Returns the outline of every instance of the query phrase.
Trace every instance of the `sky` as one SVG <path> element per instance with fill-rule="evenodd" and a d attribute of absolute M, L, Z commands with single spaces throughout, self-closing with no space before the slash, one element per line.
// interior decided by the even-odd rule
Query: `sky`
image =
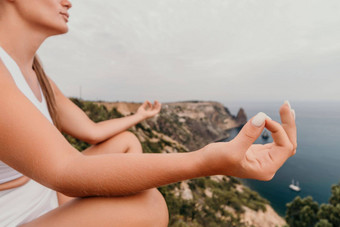
<path fill-rule="evenodd" d="M 69 33 L 48 38 L 42 45 L 38 52 L 46 72 L 56 83 L 67 97 L 79 97 L 89 100 L 120 101 L 140 102 L 146 100 L 157 100 L 164 102 L 191 100 L 206 100 L 224 102 L 244 100 L 257 101 L 293 100 L 298 101 L 340 101 L 340 41 L 340 1 L 336 0 L 197 0 L 71 0 L 73 6 L 70 10 Z"/>

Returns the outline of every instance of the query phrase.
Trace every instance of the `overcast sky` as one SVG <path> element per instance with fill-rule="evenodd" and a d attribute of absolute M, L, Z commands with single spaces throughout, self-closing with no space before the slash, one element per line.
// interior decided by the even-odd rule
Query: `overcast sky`
<path fill-rule="evenodd" d="M 114 101 L 138 101 L 159 99 L 161 102 L 187 100 L 213 100 L 224 102 L 242 100 L 298 100 L 302 101 L 325 100 L 340 100 L 340 1 L 335 0 L 166 0 L 71 0 L 73 6 L 70 11 L 69 30 L 67 34 L 48 38 L 38 52 L 48 75 L 57 83 L 66 96 L 80 97 L 80 88 L 82 99 Z"/>

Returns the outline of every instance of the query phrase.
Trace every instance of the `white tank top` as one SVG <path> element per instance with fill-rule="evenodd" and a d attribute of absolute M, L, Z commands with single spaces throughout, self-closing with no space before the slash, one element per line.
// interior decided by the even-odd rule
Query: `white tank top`
<path fill-rule="evenodd" d="M 20 69 L 17 64 L 4 49 L 0 45 L 0 58 L 12 76 L 16 84 L 19 89 L 32 103 L 53 125 L 53 122 L 49 113 L 46 101 L 39 84 L 39 88 L 42 99 L 42 103 L 38 100 L 29 86 Z M 15 170 L 4 163 L 0 160 L 0 184 L 11 181 L 24 175 Z M 1 134 L 5 132 L 0 132 Z"/>

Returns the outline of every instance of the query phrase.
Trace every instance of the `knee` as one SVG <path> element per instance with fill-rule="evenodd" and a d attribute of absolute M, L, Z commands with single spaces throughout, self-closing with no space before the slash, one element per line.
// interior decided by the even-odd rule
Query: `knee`
<path fill-rule="evenodd" d="M 121 132 L 119 135 L 127 139 L 128 140 L 135 142 L 139 142 L 138 137 L 137 139 L 136 135 L 129 131 L 123 131 L 125 132 Z"/>
<path fill-rule="evenodd" d="M 136 135 L 129 131 L 124 131 L 126 132 L 123 132 L 119 135 L 122 136 L 127 142 L 128 146 L 127 153 L 143 153 L 142 147 L 140 142 Z"/>
<path fill-rule="evenodd" d="M 161 227 L 165 227 L 168 226 L 169 218 L 169 214 L 167 205 L 165 200 L 161 193 L 155 188 L 151 189 L 144 192 L 143 191 L 146 201 L 144 204 L 146 210 L 149 215 L 148 214 L 147 226 Z"/>

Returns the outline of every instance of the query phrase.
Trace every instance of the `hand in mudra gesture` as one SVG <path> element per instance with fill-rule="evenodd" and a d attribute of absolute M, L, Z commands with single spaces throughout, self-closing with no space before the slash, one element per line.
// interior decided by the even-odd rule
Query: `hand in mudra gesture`
<path fill-rule="evenodd" d="M 284 103 L 280 109 L 280 113 L 282 125 L 276 122 L 263 113 L 258 114 L 247 122 L 238 135 L 232 141 L 225 143 L 225 142 L 209 144 L 207 147 L 208 152 L 206 152 L 207 159 L 216 165 L 211 167 L 211 170 L 217 174 L 231 175 L 242 178 L 248 178 L 262 180 L 271 180 L 274 176 L 276 172 L 284 163 L 287 159 L 296 153 L 297 142 L 297 137 L 295 121 L 295 111 L 291 109 L 289 103 Z M 264 128 L 267 128 L 271 133 L 273 139 L 273 143 L 263 144 L 253 144 L 255 141 L 261 134 Z M 210 152 L 216 152 L 216 155 L 209 155 Z"/>
<path fill-rule="evenodd" d="M 160 112 L 161 108 L 161 104 L 157 101 L 155 101 L 153 105 L 148 101 L 146 101 L 138 108 L 137 113 L 137 114 L 142 116 L 144 120 L 145 119 L 150 118 L 154 116 Z"/>

